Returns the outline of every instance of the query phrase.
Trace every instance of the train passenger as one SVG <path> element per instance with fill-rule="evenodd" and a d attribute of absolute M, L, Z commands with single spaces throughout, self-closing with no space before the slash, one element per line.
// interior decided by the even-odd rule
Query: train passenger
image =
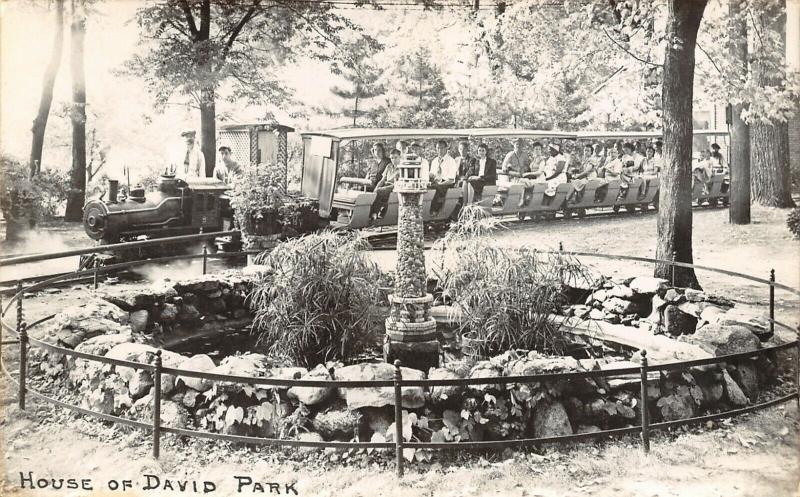
<path fill-rule="evenodd" d="M 408 153 L 409 146 L 409 142 L 405 140 L 398 140 L 396 144 L 395 149 L 399 151 L 402 154 Z"/>
<path fill-rule="evenodd" d="M 702 190 L 703 194 L 708 194 L 708 183 L 710 180 L 712 173 L 713 162 L 711 160 L 710 151 L 706 149 L 701 151 L 701 157 L 692 165 L 692 188 L 694 189 L 696 185 L 699 181 L 702 186 Z"/>
<path fill-rule="evenodd" d="M 566 162 L 565 158 L 561 153 L 559 144 L 550 143 L 548 146 L 550 156 L 547 160 L 544 168 L 542 178 L 547 184 L 547 188 L 545 192 L 545 196 L 554 196 L 558 185 L 567 182 L 566 167 Z"/>
<path fill-rule="evenodd" d="M 469 143 L 466 139 L 459 142 L 458 147 L 459 157 L 456 159 L 458 163 L 458 170 L 456 178 L 456 183 L 459 185 L 465 181 L 470 176 L 475 176 L 477 169 L 477 159 L 469 155 Z"/>
<path fill-rule="evenodd" d="M 411 145 L 411 152 L 416 155 L 420 158 L 421 162 L 420 176 L 423 178 L 428 178 L 430 173 L 430 167 L 428 161 L 423 155 L 422 147 L 420 143 L 415 141 Z"/>
<path fill-rule="evenodd" d="M 373 157 L 375 161 L 372 163 L 364 179 L 370 180 L 371 185 L 368 189 L 369 192 L 373 191 L 380 180 L 385 169 L 391 161 L 386 155 L 384 145 L 378 142 L 373 145 L 372 150 Z"/>
<path fill-rule="evenodd" d="M 514 141 L 514 148 L 504 158 L 501 168 L 502 173 L 498 179 L 504 180 L 506 182 L 510 183 L 512 178 L 520 178 L 524 174 L 528 172 L 528 157 L 524 150 L 524 140 L 519 138 Z"/>
<path fill-rule="evenodd" d="M 232 157 L 232 152 L 230 146 L 223 144 L 218 149 L 223 160 L 215 166 L 212 177 L 217 179 L 229 185 L 235 177 L 241 176 L 243 172 L 242 168 Z"/>
<path fill-rule="evenodd" d="M 432 201 L 432 210 L 437 211 L 442 207 L 445 195 L 447 190 L 455 186 L 456 180 L 458 173 L 458 164 L 452 156 L 448 153 L 449 147 L 446 141 L 442 140 L 437 143 L 437 156 L 430 162 L 430 188 L 436 189 L 436 193 Z"/>
<path fill-rule="evenodd" d="M 655 157 L 656 157 L 663 160 L 663 141 L 659 139 L 658 138 L 655 142 Z"/>
<path fill-rule="evenodd" d="M 546 158 L 543 151 L 544 149 L 542 142 L 535 141 L 532 146 L 531 161 L 529 165 L 529 171 L 532 173 L 538 173 L 542 171 L 546 162 Z"/>
<path fill-rule="evenodd" d="M 649 145 L 646 149 L 646 154 L 643 166 L 642 174 L 646 177 L 650 177 L 657 176 L 662 168 L 663 159 L 656 157 L 655 152 L 655 148 Z"/>
<path fill-rule="evenodd" d="M 205 177 L 205 160 L 204 155 L 196 141 L 196 130 L 186 129 L 181 134 L 185 141 L 186 147 L 182 166 L 171 165 L 167 172 L 177 178 L 184 179 L 201 177 Z"/>
<path fill-rule="evenodd" d="M 571 183 L 574 187 L 574 197 L 578 202 L 582 197 L 584 188 L 590 179 L 597 178 L 597 159 L 595 159 L 594 148 L 591 144 L 587 143 L 583 148 L 584 152 L 582 161 L 578 167 L 573 167 L 570 173 Z"/>
<path fill-rule="evenodd" d="M 376 197 L 371 207 L 370 216 L 372 220 L 376 219 L 383 216 L 388 206 L 388 201 L 391 193 L 394 187 L 394 183 L 398 176 L 399 172 L 398 168 L 401 161 L 401 152 L 396 147 L 390 151 L 390 162 L 383 171 L 382 176 L 375 188 Z"/>
<path fill-rule="evenodd" d="M 496 185 L 497 180 L 496 161 L 488 156 L 488 146 L 482 142 L 478 148 L 478 157 L 474 174 L 470 175 L 467 180 L 473 188 L 474 192 L 474 197 L 473 201 L 478 201 L 481 199 L 483 187 L 487 185 Z"/>
<path fill-rule="evenodd" d="M 721 174 L 728 175 L 728 168 L 725 162 L 724 157 L 720 152 L 720 147 L 717 143 L 713 143 L 711 146 L 712 151 L 710 155 L 711 160 L 713 164 L 712 169 L 713 174 Z"/>

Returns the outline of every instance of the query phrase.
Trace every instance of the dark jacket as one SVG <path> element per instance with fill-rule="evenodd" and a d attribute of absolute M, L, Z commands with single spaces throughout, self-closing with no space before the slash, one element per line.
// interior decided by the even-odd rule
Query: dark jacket
<path fill-rule="evenodd" d="M 470 176 L 477 175 L 478 168 L 477 161 L 474 157 L 470 157 L 462 158 L 460 156 L 456 159 L 459 161 L 457 177 L 457 183 L 460 183 L 464 180 Z"/>
<path fill-rule="evenodd" d="M 496 185 L 497 175 L 496 167 L 497 163 L 495 159 L 487 158 L 484 170 L 484 174 L 481 179 L 485 185 Z M 480 159 L 474 159 L 474 175 L 478 175 L 480 168 Z"/>
<path fill-rule="evenodd" d="M 373 191 L 383 175 L 383 173 L 386 168 L 391 162 L 391 161 L 388 157 L 384 157 L 380 162 L 375 162 L 370 168 L 365 178 L 371 182 L 371 186 L 368 191 Z"/>

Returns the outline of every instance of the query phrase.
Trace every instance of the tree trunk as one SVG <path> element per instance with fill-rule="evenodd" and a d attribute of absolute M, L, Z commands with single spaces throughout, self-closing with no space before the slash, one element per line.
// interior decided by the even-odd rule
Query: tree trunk
<path fill-rule="evenodd" d="M 32 126 L 32 143 L 29 161 L 30 174 L 31 178 L 40 172 L 42 163 L 42 154 L 45 132 L 53 97 L 53 88 L 60 66 L 63 49 L 64 29 L 64 0 L 56 0 L 56 34 L 54 39 L 50 58 L 44 76 L 38 112 Z"/>
<path fill-rule="evenodd" d="M 72 0 L 71 45 L 72 101 L 71 117 L 72 127 L 72 163 L 69 195 L 67 201 L 65 216 L 65 221 L 81 221 L 86 189 L 86 138 L 85 134 L 86 120 L 86 101 L 84 56 L 85 19 L 83 5 L 83 0 Z"/>
<path fill-rule="evenodd" d="M 777 122 L 770 124 L 756 120 L 751 126 L 751 144 L 750 153 L 752 169 L 751 176 L 751 188 L 754 199 L 761 205 L 776 207 L 791 207 L 795 205 L 791 197 L 791 174 L 789 164 L 789 147 L 788 124 Z M 781 1 L 760 12 L 759 21 L 764 31 L 775 31 L 785 42 L 785 14 Z M 779 86 L 784 75 L 769 68 L 768 63 L 756 57 L 752 65 L 755 81 L 761 86 Z M 760 46 L 761 57 L 767 57 L 763 52 L 767 49 Z"/>
<path fill-rule="evenodd" d="M 211 177 L 215 168 L 216 152 L 216 145 L 215 141 L 216 137 L 216 128 L 215 95 L 213 90 L 202 90 L 202 101 L 200 106 L 201 118 L 201 149 L 205 158 L 205 176 Z"/>
<path fill-rule="evenodd" d="M 659 200 L 657 258 L 693 264 L 692 245 L 692 202 L 691 198 L 692 184 L 691 166 L 692 144 L 692 107 L 696 38 L 707 0 L 668 0 L 667 38 L 663 79 L 663 89 L 664 169 L 661 174 Z M 654 276 L 673 280 L 676 286 L 700 288 L 693 269 L 676 267 L 672 269 L 668 264 L 656 264 Z"/>
<path fill-rule="evenodd" d="M 731 116 L 730 139 L 730 197 L 729 220 L 730 224 L 749 224 L 751 220 L 750 209 L 751 198 L 750 185 L 750 133 L 748 125 L 742 120 L 741 115 L 745 108 L 742 104 L 732 105 Z M 738 1 L 729 1 L 729 37 L 731 41 L 730 51 L 731 59 L 736 63 L 736 72 L 730 76 L 745 81 L 748 70 L 747 23 Z"/>

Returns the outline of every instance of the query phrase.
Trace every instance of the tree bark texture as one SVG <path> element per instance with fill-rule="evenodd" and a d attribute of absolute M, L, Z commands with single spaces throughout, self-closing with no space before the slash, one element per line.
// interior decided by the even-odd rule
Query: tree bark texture
<path fill-rule="evenodd" d="M 32 142 L 29 160 L 30 176 L 34 176 L 40 172 L 42 164 L 42 156 L 45 132 L 53 97 L 53 90 L 56 77 L 59 71 L 63 49 L 64 29 L 64 0 L 56 0 L 56 11 L 55 28 L 56 32 L 53 43 L 50 59 L 44 74 L 42 90 L 37 115 L 33 122 L 32 129 Z"/>
<path fill-rule="evenodd" d="M 85 21 L 82 0 L 72 0 L 71 45 L 72 103 L 71 113 L 72 131 L 72 163 L 70 181 L 70 190 L 67 202 L 65 217 L 65 221 L 81 221 L 83 208 L 85 200 L 86 178 L 86 100 L 84 56 Z"/>
<path fill-rule="evenodd" d="M 742 120 L 741 115 L 745 108 L 743 104 L 732 105 L 730 135 L 730 197 L 729 220 L 731 224 L 749 224 L 751 220 L 750 205 L 751 201 L 750 180 L 750 131 L 748 125 Z M 731 58 L 736 64 L 736 72 L 730 75 L 731 78 L 739 78 L 743 81 L 748 73 L 747 22 L 738 0 L 729 1 L 729 31 L 731 43 L 730 50 Z"/>
<path fill-rule="evenodd" d="M 692 107 L 696 38 L 707 0 L 668 0 L 667 38 L 663 80 L 663 91 L 664 167 L 660 179 L 658 226 L 658 237 L 656 258 L 693 264 L 692 243 L 692 202 L 691 198 L 692 184 L 691 166 L 692 146 Z M 693 268 L 672 267 L 659 262 L 655 268 L 655 276 L 672 280 L 676 286 L 700 288 Z"/>
<path fill-rule="evenodd" d="M 215 99 L 214 90 L 203 90 L 202 95 L 202 101 L 200 106 L 201 120 L 201 149 L 205 158 L 205 173 L 206 177 L 211 177 L 215 168 L 216 152 L 216 122 Z"/>
<path fill-rule="evenodd" d="M 791 207 L 795 206 L 791 196 L 791 176 L 789 156 L 789 139 L 788 124 L 775 121 L 771 124 L 756 120 L 750 127 L 751 146 L 750 150 L 751 164 L 751 187 L 754 200 L 762 205 L 776 207 Z M 777 3 L 764 10 L 758 17 L 763 30 L 772 30 L 780 33 L 785 44 L 785 26 L 786 16 L 781 4 Z M 781 84 L 782 75 L 763 67 L 757 57 L 752 64 L 754 77 L 760 86 L 777 86 Z"/>

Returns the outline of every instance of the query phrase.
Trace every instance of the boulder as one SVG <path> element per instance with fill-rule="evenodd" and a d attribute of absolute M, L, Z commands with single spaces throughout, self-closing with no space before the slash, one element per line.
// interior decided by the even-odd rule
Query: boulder
<path fill-rule="evenodd" d="M 589 318 L 595 320 L 603 320 L 605 317 L 605 312 L 599 309 L 592 309 L 589 314 Z"/>
<path fill-rule="evenodd" d="M 356 409 L 364 407 L 379 407 L 395 404 L 394 387 L 372 387 L 368 388 L 340 388 L 340 395 L 345 398 L 350 409 Z M 394 379 L 394 366 L 385 363 L 371 364 L 367 363 L 349 366 L 336 369 L 335 373 L 337 381 L 369 381 L 373 380 L 390 381 Z M 424 406 L 425 400 L 423 387 L 403 387 L 401 393 L 402 407 L 414 409 Z M 425 376 L 422 371 L 401 367 L 401 373 L 404 380 L 422 380 Z"/>
<path fill-rule="evenodd" d="M 744 361 L 737 363 L 730 373 L 732 377 L 740 387 L 743 392 L 751 401 L 755 401 L 759 393 L 758 373 L 754 362 L 748 361 Z"/>
<path fill-rule="evenodd" d="M 149 310 L 137 310 L 130 313 L 130 324 L 131 328 L 134 333 L 142 333 L 146 331 L 148 325 L 149 317 Z"/>
<path fill-rule="evenodd" d="M 289 389 L 288 394 L 290 398 L 296 399 L 300 402 L 307 405 L 316 405 L 322 403 L 333 391 L 332 387 L 325 386 L 323 387 L 293 387 Z M 303 380 L 333 380 L 325 365 L 320 364 L 300 378 Z"/>
<path fill-rule="evenodd" d="M 719 307 L 711 305 L 707 305 L 702 308 L 699 318 L 698 326 L 708 323 L 715 323 L 721 320 L 724 314 L 725 314 L 725 310 Z"/>
<path fill-rule="evenodd" d="M 204 354 L 199 354 L 187 359 L 181 364 L 181 369 L 190 371 L 203 372 L 210 372 L 216 368 L 215 364 L 209 356 Z M 192 377 L 179 376 L 179 379 L 188 387 L 199 392 L 206 392 L 213 386 L 213 382 L 210 380 Z"/>
<path fill-rule="evenodd" d="M 150 392 L 151 387 L 154 385 L 152 374 L 146 371 L 138 370 L 132 370 L 133 372 L 129 375 L 130 377 L 128 381 L 128 388 L 130 397 L 135 400 L 143 397 Z"/>
<path fill-rule="evenodd" d="M 602 303 L 603 309 L 607 311 L 615 314 L 619 314 L 623 315 L 631 313 L 635 310 L 635 305 L 631 301 L 627 300 L 617 297 L 611 297 Z"/>
<path fill-rule="evenodd" d="M 179 321 L 186 322 L 193 322 L 199 320 L 200 316 L 200 313 L 194 305 L 186 303 L 183 303 L 179 308 L 177 318 Z"/>
<path fill-rule="evenodd" d="M 96 412 L 104 414 L 112 414 L 115 406 L 114 390 L 99 388 L 91 391 L 88 395 L 84 395 L 82 403 L 84 407 Z"/>
<path fill-rule="evenodd" d="M 268 376 L 272 378 L 285 380 L 300 379 L 309 372 L 306 368 L 300 367 L 283 367 L 279 368 L 275 368 L 271 369 Z M 288 390 L 290 387 L 280 386 L 278 387 L 271 387 L 281 390 Z"/>
<path fill-rule="evenodd" d="M 134 288 L 127 286 L 121 286 L 103 291 L 100 295 L 103 299 L 112 304 L 125 311 L 132 312 L 137 310 L 148 309 L 152 307 L 156 302 L 156 297 L 155 293 L 146 288 Z"/>
<path fill-rule="evenodd" d="M 656 405 L 660 410 L 664 421 L 670 421 L 682 419 L 687 419 L 693 417 L 695 412 L 695 401 L 688 386 L 680 384 L 672 394 L 663 397 L 659 399 Z"/>
<path fill-rule="evenodd" d="M 96 355 L 103 356 L 110 350 L 116 346 L 125 343 L 132 342 L 133 339 L 130 333 L 126 334 L 122 334 L 101 335 L 91 338 L 81 343 L 75 347 L 75 351 Z"/>
<path fill-rule="evenodd" d="M 620 285 L 616 285 L 607 292 L 610 297 L 617 297 L 623 299 L 629 299 L 633 297 L 634 293 L 632 289 L 627 286 Z"/>
<path fill-rule="evenodd" d="M 540 438 L 561 436 L 574 434 L 565 407 L 559 402 L 553 402 L 549 403 L 537 403 L 533 418 L 533 432 L 535 437 Z"/>
<path fill-rule="evenodd" d="M 701 291 L 689 288 L 684 289 L 684 295 L 687 301 L 695 303 L 705 301 L 706 297 L 705 293 Z"/>
<path fill-rule="evenodd" d="M 190 279 L 181 281 L 175 283 L 174 287 L 179 294 L 192 293 L 196 294 L 202 292 L 209 293 L 220 289 L 219 275 L 209 274 Z"/>
<path fill-rule="evenodd" d="M 704 373 L 697 372 L 692 374 L 695 380 L 697 386 L 701 389 L 703 396 L 703 405 L 706 407 L 713 407 L 723 398 L 724 392 L 722 376 L 718 373 Z"/>
<path fill-rule="evenodd" d="M 665 302 L 669 303 L 678 304 L 684 300 L 684 296 L 675 289 L 670 287 L 665 293 L 663 298 Z"/>
<path fill-rule="evenodd" d="M 503 371 L 502 366 L 496 365 L 489 361 L 479 361 L 471 369 L 468 376 L 470 378 L 492 378 L 502 376 Z M 505 390 L 505 385 L 486 383 L 484 384 L 474 384 L 467 387 L 470 391 L 482 394 L 491 391 L 501 391 Z"/>
<path fill-rule="evenodd" d="M 711 323 L 704 326 L 697 330 L 691 339 L 691 341 L 710 353 L 719 356 L 757 350 L 760 346 L 760 341 L 746 326 L 734 324 Z"/>
<path fill-rule="evenodd" d="M 701 314 L 701 307 L 695 302 L 688 301 L 682 303 L 677 306 L 680 311 L 696 318 L 699 318 Z"/>
<path fill-rule="evenodd" d="M 453 386 L 441 386 L 431 387 L 430 391 L 431 397 L 431 401 L 437 403 L 448 401 L 461 396 L 464 390 L 464 386 L 451 385 Z M 445 368 L 431 368 L 428 374 L 428 379 L 434 380 L 451 379 L 458 379 L 463 378 L 455 372 Z"/>
<path fill-rule="evenodd" d="M 219 366 L 210 371 L 212 373 L 236 376 L 255 377 L 262 377 L 268 370 L 269 361 L 265 355 L 253 353 L 246 353 L 241 355 L 229 356 L 222 359 Z"/>
<path fill-rule="evenodd" d="M 315 417 L 311 420 L 311 426 L 317 432 L 326 440 L 331 440 L 339 437 L 344 438 L 349 441 L 357 432 L 359 424 L 360 418 L 359 412 L 348 409 L 332 409 L 326 411 L 317 413 Z"/>
<path fill-rule="evenodd" d="M 749 400 L 740 387 L 725 369 L 723 372 L 724 387 L 726 395 L 731 404 L 737 407 L 747 406 Z"/>
<path fill-rule="evenodd" d="M 600 432 L 601 430 L 598 426 L 592 425 L 579 425 L 577 432 L 578 434 L 595 433 Z"/>
<path fill-rule="evenodd" d="M 568 356 L 545 356 L 535 351 L 531 351 L 526 357 L 508 363 L 503 372 L 503 376 L 522 376 L 538 374 L 555 373 L 577 371 L 580 369 L 578 361 L 572 357 Z"/>
<path fill-rule="evenodd" d="M 594 302 L 602 302 L 606 300 L 608 296 L 608 292 L 605 290 L 601 289 L 594 292 L 591 296 L 591 301 Z"/>
<path fill-rule="evenodd" d="M 323 437 L 319 433 L 313 432 L 302 432 L 297 434 L 297 440 L 307 442 L 324 442 Z M 304 452 L 309 452 L 319 450 L 319 447 L 302 447 L 297 450 Z"/>
<path fill-rule="evenodd" d="M 649 295 L 657 294 L 667 287 L 667 280 L 659 278 L 649 277 L 635 277 L 628 285 L 634 294 Z"/>
<path fill-rule="evenodd" d="M 178 309 L 176 305 L 171 303 L 167 303 L 162 306 L 158 319 L 161 323 L 166 324 L 170 324 L 176 321 L 178 314 Z"/>
<path fill-rule="evenodd" d="M 664 310 L 664 327 L 667 333 L 673 336 L 678 336 L 684 334 L 692 334 L 695 330 L 697 322 L 697 318 L 682 311 L 675 305 L 667 305 Z"/>

